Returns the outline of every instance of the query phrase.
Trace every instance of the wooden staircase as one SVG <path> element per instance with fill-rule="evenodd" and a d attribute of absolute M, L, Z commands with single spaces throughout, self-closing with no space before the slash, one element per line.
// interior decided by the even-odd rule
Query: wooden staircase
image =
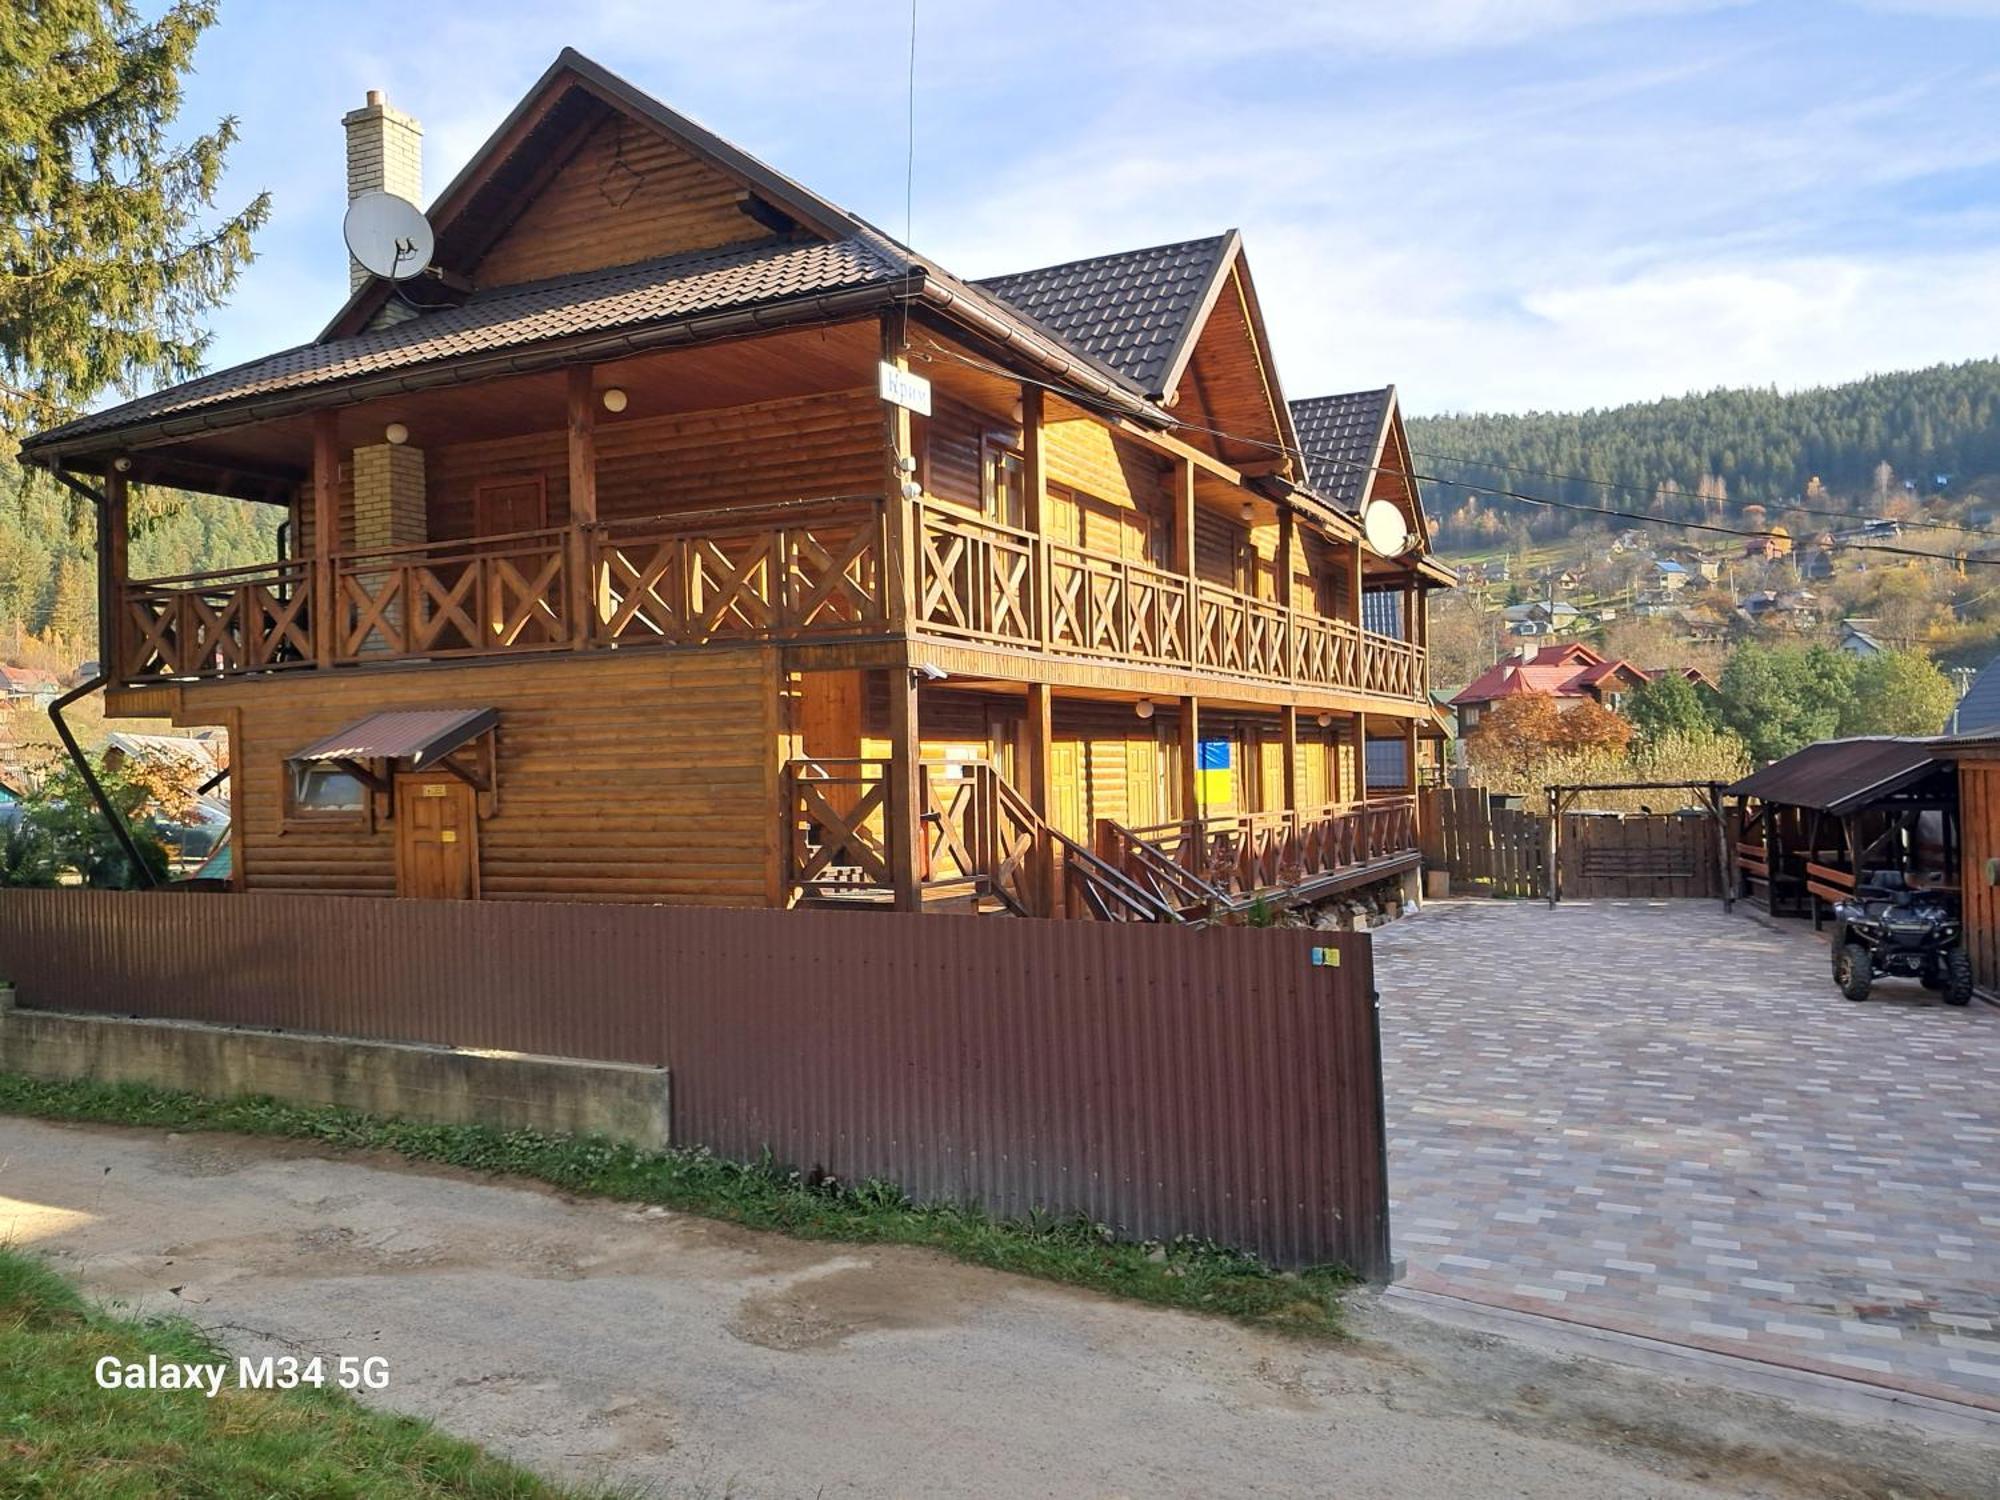
<path fill-rule="evenodd" d="M 919 887 L 924 910 L 979 915 L 1064 915 L 1102 920 L 1177 923 L 1184 920 L 1180 910 L 1044 820 L 1020 793 L 986 761 L 921 762 L 918 791 L 922 831 Z M 790 883 L 793 905 L 850 910 L 893 909 L 886 760 L 799 760 L 787 765 Z"/>

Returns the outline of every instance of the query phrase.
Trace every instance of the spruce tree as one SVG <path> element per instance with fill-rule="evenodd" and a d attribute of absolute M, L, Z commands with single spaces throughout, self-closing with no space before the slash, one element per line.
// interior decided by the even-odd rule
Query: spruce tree
<path fill-rule="evenodd" d="M 182 380 L 199 369 L 209 339 L 203 319 L 227 294 L 251 254 L 251 237 L 268 215 L 268 193 L 232 213 L 216 213 L 215 199 L 237 122 L 226 118 L 208 133 L 184 137 L 172 131 L 196 45 L 216 18 L 215 0 L 178 0 L 151 21 L 129 0 L 15 0 L 0 9 L 0 457 L 26 432 L 58 423 L 110 388 L 129 391 L 146 382 Z"/>

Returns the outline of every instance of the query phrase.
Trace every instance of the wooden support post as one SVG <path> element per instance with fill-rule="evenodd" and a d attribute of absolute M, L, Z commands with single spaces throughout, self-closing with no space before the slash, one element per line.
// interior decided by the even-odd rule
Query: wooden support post
<path fill-rule="evenodd" d="M 1552 787 L 1546 794 L 1546 810 L 1544 878 L 1548 905 L 1553 910 L 1560 900 L 1559 866 L 1560 846 L 1561 799 Z"/>
<path fill-rule="evenodd" d="M 1019 391 L 1022 416 L 1021 438 L 1023 458 L 1023 528 L 1035 538 L 1029 585 L 1033 615 L 1028 628 L 1033 639 L 1046 642 L 1050 612 L 1049 595 L 1050 575 L 1045 524 L 1047 482 L 1044 425 L 1044 392 L 1040 386 L 1023 383 Z"/>
<path fill-rule="evenodd" d="M 1707 799 L 1714 816 L 1720 863 L 1720 886 L 1725 913 L 1732 912 L 1735 898 L 1734 861 L 1729 821 L 1723 799 L 1723 785 L 1719 782 L 1709 784 Z"/>
<path fill-rule="evenodd" d="M 312 416 L 313 494 L 314 537 L 313 610 L 317 666 L 331 668 L 338 654 L 337 574 L 334 559 L 341 547 L 339 470 L 340 456 L 337 413 L 322 410 Z"/>
<path fill-rule="evenodd" d="M 1296 706 L 1287 704 L 1281 711 L 1281 729 L 1283 750 L 1282 790 L 1284 808 L 1295 813 L 1300 810 L 1298 796 L 1298 712 Z"/>
<path fill-rule="evenodd" d="M 1288 611 L 1293 605 L 1293 582 L 1296 570 L 1297 544 L 1297 519 L 1295 510 L 1288 504 L 1282 504 L 1278 511 L 1278 535 L 1276 559 L 1277 580 L 1275 601 Z"/>
<path fill-rule="evenodd" d="M 1416 718 L 1405 720 L 1404 735 L 1405 789 L 1412 798 L 1416 798 L 1418 787 L 1418 734 Z"/>
<path fill-rule="evenodd" d="M 915 505 L 903 496 L 902 485 L 913 476 L 902 471 L 901 459 L 913 455 L 911 412 L 898 404 L 883 401 L 884 480 L 889 627 L 892 633 L 903 633 L 916 610 L 917 550 L 921 545 Z M 892 307 L 881 315 L 881 358 L 903 371 L 909 367 L 903 348 L 903 320 Z"/>
<path fill-rule="evenodd" d="M 1355 802 L 1365 804 L 1368 798 L 1367 739 L 1367 716 L 1365 712 L 1357 712 L 1354 717 L 1354 729 L 1356 749 L 1355 760 Z"/>
<path fill-rule="evenodd" d="M 1028 683 L 1024 715 L 1025 795 L 1045 827 L 1052 824 L 1053 776 L 1052 747 L 1052 692 L 1046 683 Z M 1056 906 L 1055 841 L 1044 832 L 1038 836 L 1038 846 L 1034 856 L 1033 877 L 1034 914 L 1052 917 Z"/>
<path fill-rule="evenodd" d="M 581 649 L 590 642 L 598 602 L 591 578 L 589 529 L 597 522 L 596 396 L 592 368 L 578 364 L 567 369 L 568 493 L 570 530 L 566 539 L 572 644 Z"/>
<path fill-rule="evenodd" d="M 1195 467 L 1192 459 L 1182 459 L 1176 464 L 1172 524 L 1172 571 L 1190 580 L 1195 572 Z"/>
<path fill-rule="evenodd" d="M 129 578 L 129 488 L 126 475 L 114 466 L 106 472 L 104 486 L 105 502 L 99 513 L 99 658 L 101 671 L 113 683 L 123 682 L 125 675 L 125 656 L 122 648 L 125 588 Z"/>
<path fill-rule="evenodd" d="M 918 690 L 913 672 L 904 665 L 887 669 L 890 715 L 890 763 L 888 773 L 887 826 L 894 907 L 900 911 L 920 911 L 925 830 L 922 820 Z"/>
<path fill-rule="evenodd" d="M 1358 630 L 1363 627 L 1364 615 L 1362 604 L 1365 580 L 1363 564 L 1364 543 L 1357 539 L 1351 545 L 1349 551 L 1349 607 L 1348 620 Z"/>
<path fill-rule="evenodd" d="M 1179 703 L 1180 779 L 1181 819 L 1191 825 L 1198 825 L 1202 816 L 1200 793 L 1200 730 L 1198 700 L 1194 695 L 1182 696 Z"/>

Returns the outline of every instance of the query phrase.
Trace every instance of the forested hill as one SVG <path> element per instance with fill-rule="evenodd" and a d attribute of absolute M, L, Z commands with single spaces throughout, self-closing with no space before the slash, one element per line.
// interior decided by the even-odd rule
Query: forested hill
<path fill-rule="evenodd" d="M 21 633 L 46 639 L 59 659 L 95 655 L 95 518 L 89 505 L 45 476 L 0 459 L 0 662 Z M 141 490 L 134 502 L 131 565 L 135 576 L 166 576 L 262 562 L 274 557 L 275 528 L 284 513 L 272 507 L 203 496 Z"/>
<path fill-rule="evenodd" d="M 1815 478 L 1829 495 L 1882 499 L 1913 483 L 1920 497 L 1957 499 L 1982 482 L 1991 501 L 2000 471 L 2000 360 L 1981 360 L 1867 378 L 1847 384 L 1784 394 L 1771 390 L 1728 390 L 1574 414 L 1472 415 L 1411 419 L 1408 433 L 1419 470 L 1429 474 L 1587 505 L 1613 505 L 1691 520 L 1756 501 L 1777 510 L 1807 494 Z M 1449 548 L 1490 545 L 1526 524 L 1537 538 L 1561 534 L 1589 522 L 1589 517 L 1478 497 L 1455 484 L 1430 485 L 1430 507 L 1443 518 L 1442 543 Z M 1936 476 L 1950 476 L 1940 492 Z"/>

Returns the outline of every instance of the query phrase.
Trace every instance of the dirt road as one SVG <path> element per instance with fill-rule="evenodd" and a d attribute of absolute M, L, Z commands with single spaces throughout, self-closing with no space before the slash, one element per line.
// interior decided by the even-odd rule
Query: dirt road
<path fill-rule="evenodd" d="M 1996 1455 L 1973 1440 L 1804 1414 L 1754 1396 L 1554 1354 L 1363 1305 L 1352 1345 L 1309 1345 L 970 1268 L 923 1252 L 811 1245 L 689 1218 L 363 1158 L 323 1159 L 290 1144 L 0 1120 L 0 1237 L 44 1255 L 102 1297 L 193 1316 L 239 1352 L 382 1355 L 391 1373 L 383 1404 L 419 1414 L 545 1472 L 665 1497 L 1066 1496 L 1620 1497 L 1744 1495 L 1976 1494 Z"/>

